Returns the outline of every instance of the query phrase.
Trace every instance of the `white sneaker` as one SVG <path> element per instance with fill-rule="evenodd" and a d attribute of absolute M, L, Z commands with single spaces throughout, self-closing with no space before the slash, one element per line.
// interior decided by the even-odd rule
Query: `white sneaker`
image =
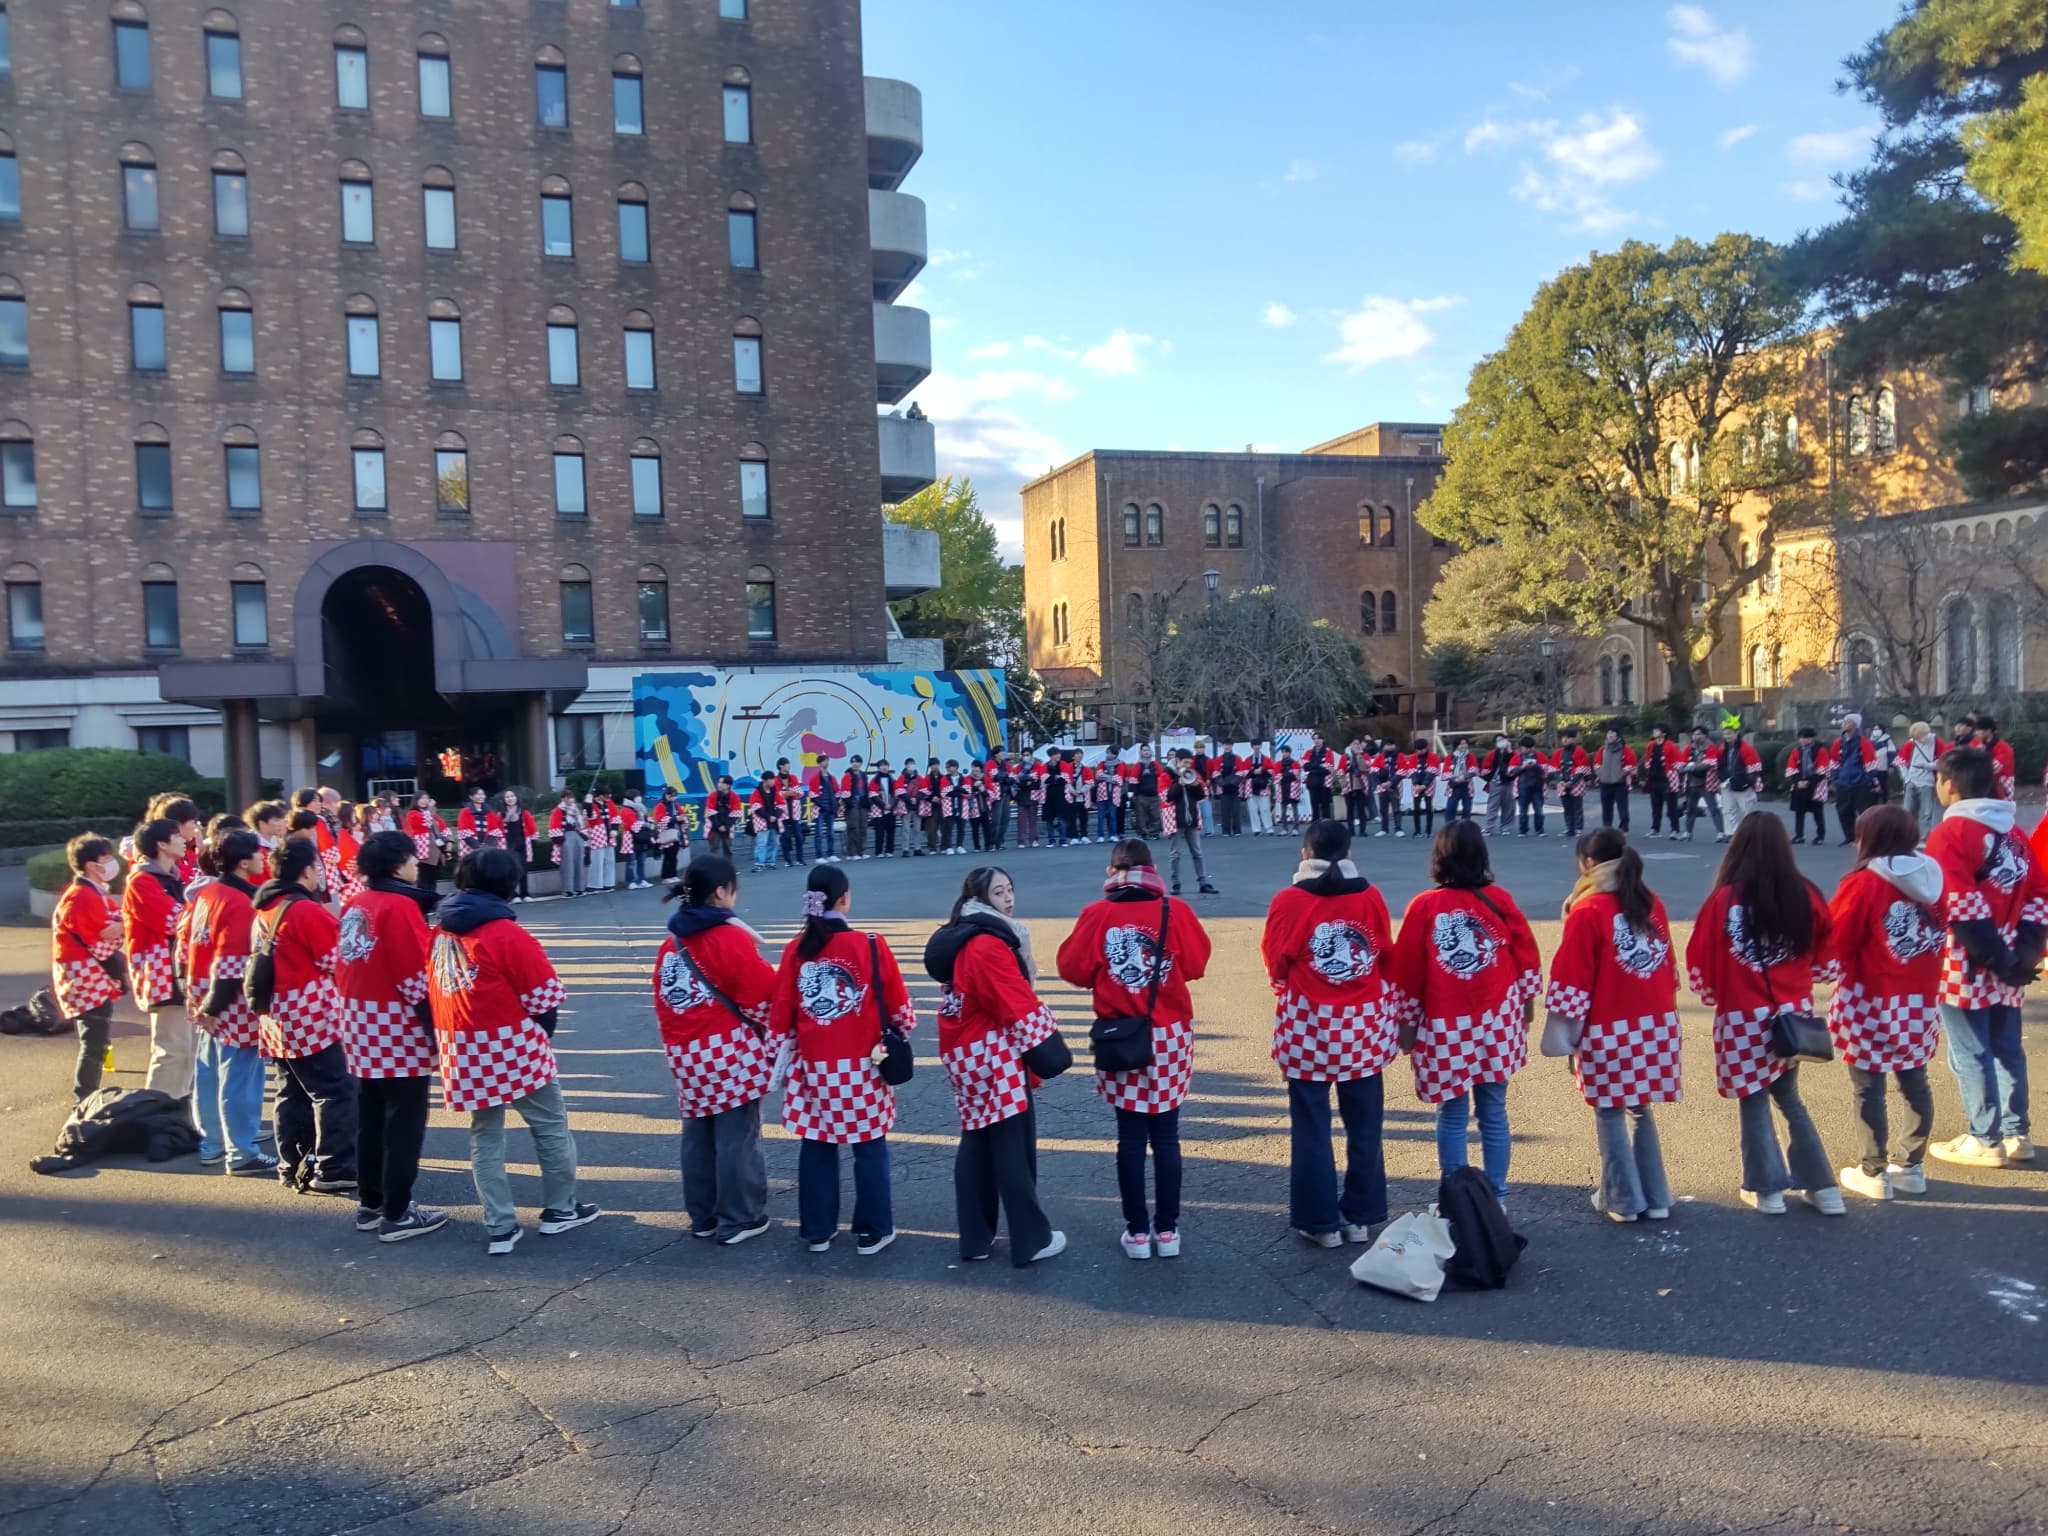
<path fill-rule="evenodd" d="M 1314 1246 L 1327 1249 L 1341 1247 L 1345 1238 L 1342 1233 L 1335 1231 L 1317 1233 L 1295 1228 L 1295 1234 Z"/>
<path fill-rule="evenodd" d="M 1887 1168 L 1887 1183 L 1894 1194 L 1925 1194 L 1927 1186 L 1925 1168 L 1919 1165 L 1907 1166 L 1892 1164 Z"/>
<path fill-rule="evenodd" d="M 1636 1217 L 1605 1209 L 1600 1203 L 1598 1191 L 1591 1193 L 1590 1201 L 1594 1209 L 1604 1215 L 1609 1221 L 1619 1224 L 1626 1224 L 1636 1221 Z"/>
<path fill-rule="evenodd" d="M 1152 1236 L 1149 1231 L 1142 1233 L 1134 1233 L 1127 1229 L 1120 1235 L 1120 1245 L 1126 1258 L 1139 1261 L 1150 1260 L 1153 1256 Z"/>
<path fill-rule="evenodd" d="M 1661 1221 L 1670 1219 L 1671 1212 L 1669 1207 L 1649 1207 L 1642 1214 L 1644 1219 L 1654 1221 Z"/>
<path fill-rule="evenodd" d="M 1163 1259 L 1179 1257 L 1181 1250 L 1181 1237 L 1177 1230 L 1155 1233 L 1154 1240 L 1157 1256 Z"/>
<path fill-rule="evenodd" d="M 1802 1191 L 1804 1201 L 1821 1214 L 1827 1216 L 1844 1216 L 1847 1212 L 1840 1187 L 1829 1187 L 1820 1189 Z"/>
<path fill-rule="evenodd" d="M 1860 1167 L 1851 1166 L 1838 1171 L 1838 1181 L 1841 1188 L 1873 1200 L 1884 1200 L 1892 1198 L 1893 1190 L 1888 1174 L 1882 1173 L 1875 1175 L 1866 1174 Z"/>
<path fill-rule="evenodd" d="M 1783 1193 L 1758 1194 L 1747 1189 L 1740 1191 L 1740 1197 L 1743 1203 L 1761 1214 L 1785 1214 L 1787 1209 Z"/>
<path fill-rule="evenodd" d="M 1355 1224 L 1345 1223 L 1342 1228 L 1342 1237 L 1346 1242 L 1354 1244 L 1365 1244 L 1371 1241 L 1371 1228 L 1369 1224 Z"/>
<path fill-rule="evenodd" d="M 1051 1233 L 1051 1239 L 1047 1245 L 1032 1256 L 1033 1263 L 1053 1258 L 1064 1252 L 1067 1245 L 1067 1239 L 1063 1231 L 1056 1230 Z"/>
<path fill-rule="evenodd" d="M 2002 1144 L 1988 1143 L 1966 1133 L 1945 1142 L 1932 1142 L 1927 1149 L 1930 1155 L 1940 1160 L 1966 1166 L 2001 1168 L 2007 1166 L 2007 1156 Z"/>
<path fill-rule="evenodd" d="M 2032 1162 L 2035 1154 L 2034 1147 L 2029 1136 L 2022 1135 L 2003 1139 L 2002 1148 L 2008 1163 L 2017 1162 Z"/>

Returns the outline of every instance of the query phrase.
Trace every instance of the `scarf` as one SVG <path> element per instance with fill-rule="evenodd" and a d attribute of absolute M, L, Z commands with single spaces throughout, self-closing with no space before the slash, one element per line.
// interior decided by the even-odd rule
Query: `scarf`
<path fill-rule="evenodd" d="M 1030 932 L 1026 926 L 981 901 L 969 901 L 961 907 L 961 917 L 976 916 L 993 919 L 1008 928 L 1017 938 L 1020 966 L 1027 978 L 1035 978 L 1036 972 Z"/>
<path fill-rule="evenodd" d="M 1164 881 L 1155 866 L 1142 865 L 1112 871 L 1103 886 L 1105 897 L 1112 900 L 1156 899 L 1166 894 Z"/>
<path fill-rule="evenodd" d="M 1561 917 L 1568 915 L 1574 906 L 1587 897 L 1598 892 L 1612 892 L 1618 883 L 1620 859 L 1597 863 L 1581 874 L 1565 901 L 1561 911 Z"/>
<path fill-rule="evenodd" d="M 424 916 L 431 917 L 442 898 L 438 895 L 425 892 L 421 887 L 391 878 L 378 877 L 365 882 L 365 888 L 372 891 L 405 896 L 418 904 Z"/>
<path fill-rule="evenodd" d="M 1322 859 L 1304 858 L 1298 865 L 1291 883 L 1303 887 L 1312 894 L 1320 896 L 1355 894 L 1366 889 L 1370 883 L 1362 875 L 1353 861 L 1347 858 L 1332 863 Z"/>

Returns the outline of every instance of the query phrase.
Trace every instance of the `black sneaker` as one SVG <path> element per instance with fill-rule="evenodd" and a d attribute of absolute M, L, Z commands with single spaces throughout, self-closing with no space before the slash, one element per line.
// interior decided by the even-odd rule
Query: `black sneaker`
<path fill-rule="evenodd" d="M 1202 881 L 1198 888 L 1200 894 L 1221 894 L 1220 890 L 1211 883 L 1207 881 Z"/>
<path fill-rule="evenodd" d="M 336 1176 L 312 1177 L 304 1186 L 307 1192 L 322 1194 L 352 1194 L 358 1190 L 358 1179 L 351 1175 Z"/>
<path fill-rule="evenodd" d="M 600 1209 L 595 1203 L 581 1202 L 569 1211 L 542 1210 L 538 1228 L 544 1235 L 554 1235 L 588 1224 L 598 1218 L 601 1213 Z"/>
<path fill-rule="evenodd" d="M 489 1234 L 487 1241 L 487 1254 L 491 1256 L 500 1256 L 509 1255 L 523 1236 L 523 1228 L 516 1226 L 505 1232 Z"/>
<path fill-rule="evenodd" d="M 355 1212 L 354 1223 L 356 1232 L 377 1232 L 383 1220 L 380 1208 L 359 1206 Z"/>
<path fill-rule="evenodd" d="M 447 1211 L 413 1203 L 398 1221 L 385 1220 L 380 1223 L 378 1237 L 379 1243 L 394 1243 L 429 1234 L 446 1225 L 449 1219 Z"/>
<path fill-rule="evenodd" d="M 1181 893 L 1181 885 L 1176 880 L 1171 887 L 1171 894 L 1177 895 Z"/>

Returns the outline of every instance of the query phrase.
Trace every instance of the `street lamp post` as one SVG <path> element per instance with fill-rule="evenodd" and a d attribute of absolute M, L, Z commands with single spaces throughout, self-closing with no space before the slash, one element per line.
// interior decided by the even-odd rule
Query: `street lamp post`
<path fill-rule="evenodd" d="M 1556 643 L 1552 636 L 1546 632 L 1541 638 L 1539 647 L 1543 662 L 1544 683 L 1545 734 L 1546 746 L 1554 748 L 1556 744 L 1555 703 L 1556 692 L 1555 677 L 1555 661 Z"/>
<path fill-rule="evenodd" d="M 1218 595 L 1221 577 L 1220 571 L 1213 569 L 1207 569 L 1201 574 L 1206 590 L 1209 602 L 1213 605 Z"/>
<path fill-rule="evenodd" d="M 1220 571 L 1212 568 L 1202 571 L 1202 578 L 1207 596 L 1207 604 L 1212 613 L 1218 597 L 1221 577 Z M 1212 693 L 1209 700 L 1204 723 L 1213 733 L 1216 715 L 1219 711 L 1219 702 Z"/>

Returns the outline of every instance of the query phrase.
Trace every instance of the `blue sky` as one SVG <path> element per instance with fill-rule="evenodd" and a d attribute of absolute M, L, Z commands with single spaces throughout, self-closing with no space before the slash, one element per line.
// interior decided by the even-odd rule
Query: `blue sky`
<path fill-rule="evenodd" d="M 1426 6 L 1323 0 L 865 0 L 866 71 L 910 80 L 924 92 L 925 155 L 904 187 L 927 201 L 932 262 L 906 300 L 934 314 L 934 374 L 915 395 L 937 424 L 941 472 L 971 474 L 1014 556 L 1021 483 L 1087 448 L 1298 449 L 1372 420 L 1443 420 L 1459 401 L 1472 363 L 1499 344 L 1541 281 L 1594 249 L 1737 229 L 1785 239 L 1832 216 L 1831 175 L 1865 160 L 1875 116 L 1835 87 L 1842 59 L 1894 19 L 1896 0 L 1802 0 L 1718 5 L 1441 0 Z"/>

